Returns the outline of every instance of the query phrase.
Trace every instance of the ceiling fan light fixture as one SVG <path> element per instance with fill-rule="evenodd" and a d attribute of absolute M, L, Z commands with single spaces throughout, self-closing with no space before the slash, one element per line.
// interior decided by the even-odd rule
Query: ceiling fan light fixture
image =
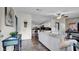
<path fill-rule="evenodd" d="M 60 14 L 60 12 L 57 17 L 57 19 L 66 18 L 68 18 L 68 16 L 63 15 L 65 14 Z"/>
<path fill-rule="evenodd" d="M 57 19 L 61 19 L 61 16 L 58 16 Z"/>

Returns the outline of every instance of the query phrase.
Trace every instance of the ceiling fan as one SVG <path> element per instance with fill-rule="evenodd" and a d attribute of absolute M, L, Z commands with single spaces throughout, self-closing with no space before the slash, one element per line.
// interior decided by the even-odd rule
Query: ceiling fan
<path fill-rule="evenodd" d="M 64 14 L 58 13 L 56 17 L 56 19 L 61 19 L 62 17 L 67 18 L 68 16 Z"/>

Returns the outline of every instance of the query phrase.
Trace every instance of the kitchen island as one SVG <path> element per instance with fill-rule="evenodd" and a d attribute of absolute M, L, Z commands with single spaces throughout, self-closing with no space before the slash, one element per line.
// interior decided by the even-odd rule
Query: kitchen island
<path fill-rule="evenodd" d="M 45 32 L 47 31 L 43 32 L 40 32 L 38 33 L 39 39 L 40 42 L 46 47 L 50 50 L 53 51 L 60 51 L 60 45 L 59 47 L 60 43 L 60 36 L 55 34 L 55 35 L 49 32 Z"/>

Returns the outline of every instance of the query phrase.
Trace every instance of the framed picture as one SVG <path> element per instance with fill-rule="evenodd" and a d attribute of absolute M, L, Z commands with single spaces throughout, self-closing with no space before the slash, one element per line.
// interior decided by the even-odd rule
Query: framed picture
<path fill-rule="evenodd" d="M 24 22 L 24 26 L 26 29 L 27 25 L 27 22 Z"/>
<path fill-rule="evenodd" d="M 14 26 L 14 22 L 15 16 L 14 9 L 10 7 L 5 7 L 5 24 L 6 26 L 10 26 L 13 27 Z"/>

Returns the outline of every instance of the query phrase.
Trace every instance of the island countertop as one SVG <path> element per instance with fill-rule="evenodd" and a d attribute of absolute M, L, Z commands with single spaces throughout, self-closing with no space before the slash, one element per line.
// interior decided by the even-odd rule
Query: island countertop
<path fill-rule="evenodd" d="M 50 32 L 40 32 L 38 33 L 39 35 L 39 41 L 50 50 L 55 51 L 59 51 L 61 49 L 59 48 L 60 46 L 59 47 L 60 41 L 60 35 L 57 34 L 57 35 Z"/>

